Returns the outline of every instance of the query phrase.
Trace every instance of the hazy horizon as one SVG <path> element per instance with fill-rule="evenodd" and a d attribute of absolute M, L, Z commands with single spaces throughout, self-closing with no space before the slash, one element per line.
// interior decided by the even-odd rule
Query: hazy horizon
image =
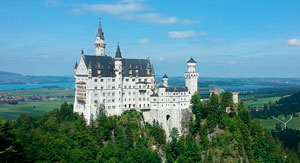
<path fill-rule="evenodd" d="M 192 56 L 197 62 L 197 69 L 201 77 L 232 78 L 299 78 L 300 60 L 300 21 L 296 15 L 300 15 L 300 1 L 287 1 L 273 0 L 272 4 L 267 1 L 240 1 L 236 0 L 206 1 L 179 1 L 129 0 L 99 1 L 89 0 L 85 1 L 79 0 L 72 1 L 60 0 L 43 0 L 29 1 L 14 0 L 3 3 L 0 7 L 1 28 L 0 37 L 0 70 L 28 75 L 51 76 L 72 76 L 75 63 L 80 57 L 82 47 L 87 55 L 93 55 L 94 51 L 93 45 L 100 16 L 107 44 L 106 53 L 113 57 L 119 40 L 123 58 L 145 58 L 150 57 L 155 69 L 156 74 L 168 74 L 168 76 L 182 76 L 186 69 L 186 61 Z"/>

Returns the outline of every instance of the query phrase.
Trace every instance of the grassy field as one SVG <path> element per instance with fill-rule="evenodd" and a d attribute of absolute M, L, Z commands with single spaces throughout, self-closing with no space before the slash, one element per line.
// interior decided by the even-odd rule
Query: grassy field
<path fill-rule="evenodd" d="M 7 120 L 13 120 L 18 118 L 20 114 L 25 114 L 33 116 L 41 115 L 54 109 L 59 107 L 63 102 L 73 103 L 73 99 L 67 99 L 65 100 L 57 100 L 49 101 L 51 100 L 36 102 L 26 102 L 20 103 L 16 105 L 1 104 L 0 107 L 0 117 Z"/>
<path fill-rule="evenodd" d="M 290 128 L 296 129 L 300 130 L 300 117 L 294 117 L 291 121 L 287 123 L 287 127 Z"/>
<path fill-rule="evenodd" d="M 269 130 L 275 129 L 276 122 L 277 123 L 279 123 L 275 120 L 271 119 L 259 119 L 261 123 L 261 125 Z"/>
<path fill-rule="evenodd" d="M 17 119 L 18 118 L 20 114 L 27 114 L 31 116 L 34 116 L 41 115 L 54 109 L 59 107 L 63 102 L 73 103 L 74 90 L 66 89 L 53 89 L 42 88 L 38 89 L 28 89 L 22 90 L 6 91 L 7 95 L 5 96 L 20 96 L 24 97 L 43 96 L 53 96 L 57 97 L 66 96 L 70 96 L 70 98 L 66 98 L 57 100 L 49 100 L 30 102 L 20 102 L 16 105 L 0 104 L 0 117 L 4 119 L 11 120 Z"/>
<path fill-rule="evenodd" d="M 281 98 L 282 97 L 269 97 L 265 98 L 260 98 L 256 100 L 249 100 L 243 101 L 243 102 L 246 107 L 250 106 L 252 107 L 263 108 L 264 104 L 269 104 L 269 102 L 270 100 L 272 104 L 273 104 Z"/>
<path fill-rule="evenodd" d="M 268 129 L 270 130 L 275 129 L 275 127 L 276 123 L 280 123 L 279 122 L 273 119 L 269 119 L 271 118 L 267 119 L 259 119 L 262 125 L 263 126 Z M 300 128 L 300 117 L 293 117 L 293 119 L 287 123 L 287 126 L 288 128 L 297 129 L 299 130 Z M 289 115 L 286 119 L 284 116 L 278 116 L 280 117 L 276 117 L 285 122 L 291 117 Z"/>
<path fill-rule="evenodd" d="M 20 96 L 24 97 L 29 96 L 74 96 L 74 90 L 66 89 L 50 89 L 43 88 L 39 89 L 29 89 L 21 90 L 7 91 L 7 96 Z"/>

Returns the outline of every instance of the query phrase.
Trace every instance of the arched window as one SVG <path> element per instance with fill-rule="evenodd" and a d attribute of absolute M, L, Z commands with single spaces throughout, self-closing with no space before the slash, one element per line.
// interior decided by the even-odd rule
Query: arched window
<path fill-rule="evenodd" d="M 167 115 L 166 118 L 167 122 L 170 118 L 170 115 Z"/>

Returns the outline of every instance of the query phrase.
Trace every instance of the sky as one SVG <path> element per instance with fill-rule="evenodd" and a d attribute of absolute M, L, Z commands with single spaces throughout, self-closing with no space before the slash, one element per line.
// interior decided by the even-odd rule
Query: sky
<path fill-rule="evenodd" d="M 88 55 L 94 55 L 94 42 L 100 17 L 107 45 L 106 50 L 107 55 L 114 56 L 119 41 L 123 58 L 145 58 L 149 57 L 154 65 L 156 74 L 161 75 L 166 73 L 170 76 L 182 76 L 186 69 L 186 61 L 192 56 L 197 62 L 197 70 L 202 77 L 300 77 L 300 0 L 294 0 L 202 0 L 79 0 L 10 0 L 1 2 L 0 9 L 0 71 L 6 71 L 20 73 L 26 75 L 50 75 L 73 76 L 75 62 L 79 60 L 81 49 Z"/>

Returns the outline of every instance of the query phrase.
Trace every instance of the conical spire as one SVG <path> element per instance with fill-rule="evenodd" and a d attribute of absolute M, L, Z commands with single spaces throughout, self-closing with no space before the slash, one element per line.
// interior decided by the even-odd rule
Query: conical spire
<path fill-rule="evenodd" d="M 84 51 L 85 50 L 81 49 L 81 55 L 84 55 Z"/>
<path fill-rule="evenodd" d="M 117 48 L 115 58 L 122 58 L 120 49 L 119 44 L 119 42 Z"/>
<path fill-rule="evenodd" d="M 101 24 L 101 20 L 99 18 L 99 27 L 98 28 L 96 37 L 100 37 L 100 39 L 105 40 L 104 37 L 104 35 Z"/>
<path fill-rule="evenodd" d="M 168 77 L 165 73 L 163 77 L 164 78 L 168 78 Z"/>
<path fill-rule="evenodd" d="M 192 57 L 186 62 L 189 63 L 196 63 L 196 62 Z"/>
<path fill-rule="evenodd" d="M 78 67 L 77 61 L 76 61 L 74 69 L 77 69 L 77 65 Z"/>

